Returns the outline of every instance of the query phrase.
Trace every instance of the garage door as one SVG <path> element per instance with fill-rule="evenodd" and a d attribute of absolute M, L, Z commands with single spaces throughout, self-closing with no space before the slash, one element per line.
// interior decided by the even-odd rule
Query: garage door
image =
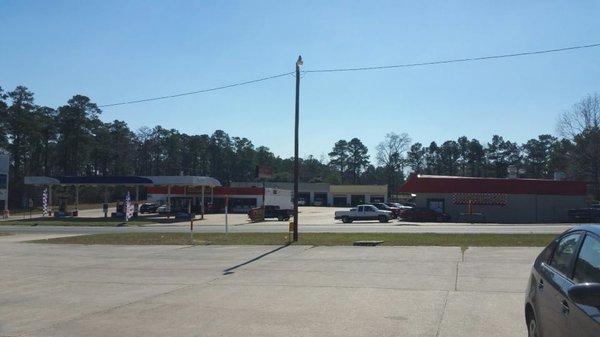
<path fill-rule="evenodd" d="M 373 195 L 369 197 L 371 198 L 370 199 L 371 203 L 383 203 L 385 199 L 384 196 L 380 195 Z"/>
<path fill-rule="evenodd" d="M 351 205 L 354 206 L 355 206 L 366 203 L 365 202 L 365 195 L 351 195 Z"/>
<path fill-rule="evenodd" d="M 344 195 L 343 197 L 341 196 L 338 197 L 334 196 L 333 200 L 334 206 L 342 207 L 347 206 L 346 198 Z"/>
<path fill-rule="evenodd" d="M 316 205 L 327 206 L 327 193 L 315 193 L 314 196 L 314 204 Z"/>
<path fill-rule="evenodd" d="M 310 203 L 310 193 L 303 192 L 299 192 L 298 195 L 298 201 L 299 205 L 309 205 Z"/>

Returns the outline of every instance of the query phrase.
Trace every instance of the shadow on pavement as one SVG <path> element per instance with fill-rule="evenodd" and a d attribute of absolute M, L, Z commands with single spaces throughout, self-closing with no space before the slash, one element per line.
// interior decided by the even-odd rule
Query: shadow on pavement
<path fill-rule="evenodd" d="M 254 258 L 237 265 L 234 266 L 223 270 L 223 275 L 229 275 L 234 273 L 234 270 L 238 268 L 256 261 L 264 257 L 290 246 L 290 244 L 289 243 L 284 245 L 265 253 L 258 256 Z"/>

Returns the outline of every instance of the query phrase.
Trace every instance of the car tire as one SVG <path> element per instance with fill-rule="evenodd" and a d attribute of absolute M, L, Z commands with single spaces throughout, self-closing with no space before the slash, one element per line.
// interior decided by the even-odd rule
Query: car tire
<path fill-rule="evenodd" d="M 379 222 L 382 223 L 387 223 L 389 221 L 388 217 L 384 216 L 385 215 L 380 215 L 378 218 Z"/>
<path fill-rule="evenodd" d="M 351 220 L 349 217 L 345 216 L 343 217 L 342 218 L 342 222 L 345 223 L 350 223 L 352 222 L 352 218 Z"/>
<path fill-rule="evenodd" d="M 278 221 L 284 221 L 284 217 L 283 216 L 279 216 L 277 217 Z"/>
<path fill-rule="evenodd" d="M 539 337 L 539 333 L 537 323 L 535 317 L 531 317 L 528 322 L 528 337 Z"/>

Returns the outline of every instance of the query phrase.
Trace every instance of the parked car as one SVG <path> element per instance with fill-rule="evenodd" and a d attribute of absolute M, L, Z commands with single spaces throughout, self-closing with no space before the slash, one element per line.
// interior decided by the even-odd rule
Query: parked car
<path fill-rule="evenodd" d="M 397 207 L 392 207 L 385 203 L 372 203 L 373 206 L 380 210 L 384 210 L 392 212 L 392 214 L 393 218 L 397 218 L 400 214 L 400 209 Z"/>
<path fill-rule="evenodd" d="M 288 221 L 292 215 L 292 210 L 288 209 L 282 209 L 278 206 L 270 206 L 268 205 L 264 207 L 264 218 L 267 219 L 272 218 L 276 218 L 280 221 Z M 257 221 L 255 219 L 262 218 L 259 213 L 262 212 L 262 207 L 258 207 L 250 210 L 248 213 L 249 218 L 253 221 Z"/>
<path fill-rule="evenodd" d="M 600 222 L 600 205 L 592 205 L 591 207 L 585 208 L 572 209 L 568 210 L 568 215 L 571 220 L 578 223 L 585 222 Z"/>
<path fill-rule="evenodd" d="M 390 202 L 385 203 L 385 204 L 391 207 L 395 207 L 400 209 L 402 210 L 406 209 L 410 209 L 414 207 L 414 206 L 409 205 L 400 203 Z"/>
<path fill-rule="evenodd" d="M 186 212 L 178 205 L 171 205 L 170 208 L 166 205 L 162 205 L 158 207 L 157 206 L 156 213 L 157 213 L 162 216 L 170 215 L 174 215 L 181 212 Z"/>
<path fill-rule="evenodd" d="M 402 217 L 402 213 L 406 210 L 414 208 L 413 207 L 413 206 L 406 204 L 399 203 L 393 202 L 387 202 L 386 205 L 389 205 L 387 206 L 398 208 L 398 218 L 400 218 Z"/>
<path fill-rule="evenodd" d="M 144 203 L 139 207 L 139 211 L 141 214 L 148 213 L 157 213 L 157 209 L 159 206 L 158 204 L 154 203 Z"/>
<path fill-rule="evenodd" d="M 355 208 L 353 208 L 348 211 L 336 211 L 333 217 L 337 220 L 341 220 L 345 223 L 350 223 L 356 220 L 377 220 L 382 223 L 388 222 L 393 216 L 391 211 L 377 209 L 374 205 L 360 205 Z"/>
<path fill-rule="evenodd" d="M 415 208 L 406 209 L 401 212 L 401 219 L 406 221 L 427 222 L 443 222 L 452 220 L 448 214 L 423 207 L 413 207 Z"/>
<path fill-rule="evenodd" d="M 535 260 L 526 292 L 525 309 L 525 319 L 530 337 L 535 336 L 550 337 L 554 336 L 569 337 L 585 337 L 600 336 L 600 225 L 583 225 L 571 229 L 560 235 L 547 246 Z"/>

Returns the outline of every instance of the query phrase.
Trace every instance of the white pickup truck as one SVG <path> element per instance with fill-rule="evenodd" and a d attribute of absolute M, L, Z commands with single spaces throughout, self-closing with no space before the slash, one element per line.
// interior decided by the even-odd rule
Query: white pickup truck
<path fill-rule="evenodd" d="M 382 223 L 387 222 L 394 217 L 391 211 L 381 210 L 372 205 L 360 205 L 355 208 L 353 208 L 348 211 L 336 211 L 334 217 L 337 220 L 341 220 L 345 223 L 350 223 L 356 220 L 377 220 Z"/>

